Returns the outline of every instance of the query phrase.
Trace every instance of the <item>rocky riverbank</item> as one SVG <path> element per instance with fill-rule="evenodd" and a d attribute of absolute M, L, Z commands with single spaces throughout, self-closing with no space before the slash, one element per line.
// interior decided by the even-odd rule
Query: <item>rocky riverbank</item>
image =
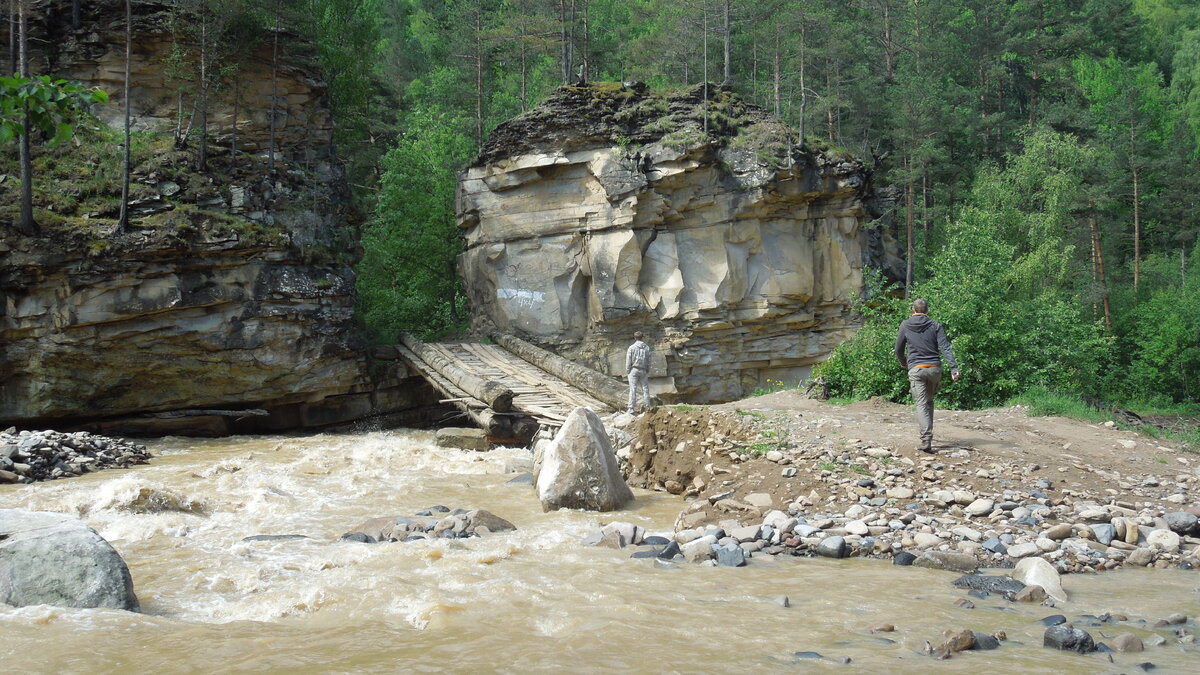
<path fill-rule="evenodd" d="M 14 427 L 0 433 L 0 483 L 26 483 L 77 476 L 94 471 L 110 468 L 123 468 L 146 463 L 153 457 L 145 445 L 135 444 L 123 439 L 107 437 L 86 432 L 64 433 L 50 430 L 17 432 Z"/>
<path fill-rule="evenodd" d="M 1193 493 L 1200 480 L 1200 464 L 1191 453 L 1109 426 L 1052 418 L 1032 418 L 1019 409 L 967 412 L 939 412 L 939 447 L 935 456 L 914 451 L 909 409 L 877 401 L 842 408 L 808 400 L 791 391 L 711 408 L 659 407 L 625 427 L 626 444 L 619 450 L 630 485 L 681 494 L 688 502 L 676 523 L 674 542 L 683 558 L 738 565 L 756 553 L 838 557 L 867 556 L 969 572 L 981 567 L 1009 568 L 1028 558 L 1044 558 L 1060 573 L 1098 571 L 1125 566 L 1200 567 L 1200 527 Z"/>

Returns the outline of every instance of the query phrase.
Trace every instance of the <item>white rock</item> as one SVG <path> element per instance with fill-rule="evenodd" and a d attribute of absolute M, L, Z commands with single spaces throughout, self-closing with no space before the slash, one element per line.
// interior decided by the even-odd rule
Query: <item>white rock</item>
<path fill-rule="evenodd" d="M 1088 508 L 1079 513 L 1079 517 L 1081 520 L 1093 522 L 1108 522 L 1111 516 L 1107 510 L 1102 508 Z"/>
<path fill-rule="evenodd" d="M 972 501 L 964 508 L 964 512 L 970 515 L 985 515 L 990 513 L 994 506 L 994 500 L 984 498 L 980 498 Z"/>
<path fill-rule="evenodd" d="M 1152 548 L 1158 548 L 1170 553 L 1177 553 L 1180 549 L 1181 540 L 1178 534 L 1168 529 L 1159 529 L 1151 532 L 1147 535 L 1146 540 L 1147 545 Z"/>
<path fill-rule="evenodd" d="M 886 492 L 886 497 L 894 499 L 908 499 L 914 497 L 914 492 L 912 489 L 901 486 L 899 487 L 895 487 L 889 488 Z"/>
<path fill-rule="evenodd" d="M 774 510 L 767 513 L 763 520 L 763 525 L 771 527 L 778 532 L 785 534 L 790 533 L 796 524 L 798 520 L 782 511 Z"/>
<path fill-rule="evenodd" d="M 952 502 L 953 501 L 958 504 L 963 505 L 968 505 L 972 503 L 976 500 L 976 496 L 971 492 L 963 490 L 954 490 Z"/>
<path fill-rule="evenodd" d="M 1182 504 L 1187 502 L 1187 496 L 1183 494 L 1179 493 L 1174 493 L 1165 498 L 1165 501 L 1175 504 Z"/>
<path fill-rule="evenodd" d="M 1026 557 L 1018 562 L 1010 576 L 1028 585 L 1037 585 L 1042 587 L 1049 597 L 1059 602 L 1068 602 L 1068 597 L 1062 586 L 1060 575 L 1053 565 L 1040 557 Z M 1012 547 L 1008 551 L 1012 556 Z"/>
<path fill-rule="evenodd" d="M 919 532 L 913 534 L 913 540 L 916 547 L 923 549 L 938 546 L 942 543 L 942 539 L 936 535 L 929 533 Z"/>
<path fill-rule="evenodd" d="M 1034 542 L 1040 551 L 1045 552 L 1057 551 L 1060 547 L 1060 544 L 1056 541 L 1043 537 L 1039 537 Z"/>
<path fill-rule="evenodd" d="M 1026 542 L 1012 545 L 1007 547 L 1007 556 L 1018 559 L 1037 554 L 1040 550 L 1036 544 L 1032 542 Z"/>
<path fill-rule="evenodd" d="M 622 476 L 608 436 L 599 417 L 590 408 L 578 407 L 570 413 L 560 430 L 535 460 L 536 473 L 535 482 L 538 495 L 546 511 L 562 508 L 607 511 L 618 509 L 633 499 L 633 495 Z"/>
<path fill-rule="evenodd" d="M 852 520 L 861 518 L 868 510 L 867 508 L 857 504 L 855 504 L 847 509 L 845 512 L 845 517 Z"/>
<path fill-rule="evenodd" d="M 851 534 L 863 536 L 869 534 L 869 528 L 863 521 L 859 520 L 849 522 L 845 525 L 845 529 Z"/>
<path fill-rule="evenodd" d="M 744 501 L 749 504 L 757 507 L 761 509 L 770 508 L 773 504 L 773 499 L 769 493 L 754 493 L 746 496 Z"/>
<path fill-rule="evenodd" d="M 964 526 L 952 528 L 951 532 L 960 537 L 975 542 L 981 541 L 982 535 L 979 531 L 972 528 Z"/>

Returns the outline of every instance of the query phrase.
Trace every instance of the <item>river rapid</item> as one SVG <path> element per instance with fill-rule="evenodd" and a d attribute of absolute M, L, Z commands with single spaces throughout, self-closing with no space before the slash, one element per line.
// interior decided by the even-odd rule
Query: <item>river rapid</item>
<path fill-rule="evenodd" d="M 436 448 L 427 432 L 397 431 L 299 437 L 244 437 L 214 440 L 164 439 L 147 443 L 157 457 L 147 466 L 39 484 L 0 486 L 0 507 L 76 513 L 113 544 L 129 565 L 143 612 L 0 606 L 0 671 L 49 673 L 170 672 L 698 672 L 827 670 L 1060 673 L 1141 672 L 1136 664 L 1152 661 L 1160 672 L 1200 672 L 1200 651 L 1152 623 L 1172 613 L 1200 614 L 1200 573 L 1176 570 L 1134 570 L 1063 577 L 1072 602 L 1056 609 L 974 598 L 975 610 L 954 606 L 966 592 L 952 587 L 953 573 L 893 566 L 884 561 L 754 557 L 746 568 L 687 565 L 664 569 L 624 551 L 581 546 L 580 540 L 601 523 L 622 519 L 665 534 L 684 505 L 678 496 L 640 491 L 632 507 L 614 514 L 543 512 L 530 486 L 505 484 L 529 458 L 527 450 L 507 449 L 478 453 Z M 486 509 L 516 524 L 518 530 L 465 540 L 374 544 L 339 542 L 340 535 L 370 517 L 413 513 L 434 505 Z M 1123 632 L 1167 638 L 1167 644 L 1139 654 L 1112 654 L 1115 662 L 1042 648 L 1043 616 L 1062 612 L 1070 618 L 1106 612 L 1127 614 L 1130 622 L 1085 628 L 1099 641 Z M 964 653 L 942 662 L 920 653 L 925 640 L 939 645 L 942 630 L 965 628 L 984 633 L 1006 631 L 1009 641 L 994 651 Z M 311 539 L 247 542 L 242 538 L 262 534 L 302 534 Z M 896 632 L 870 634 L 871 625 L 894 623 Z M 797 659 L 795 652 L 819 652 L 824 659 Z"/>

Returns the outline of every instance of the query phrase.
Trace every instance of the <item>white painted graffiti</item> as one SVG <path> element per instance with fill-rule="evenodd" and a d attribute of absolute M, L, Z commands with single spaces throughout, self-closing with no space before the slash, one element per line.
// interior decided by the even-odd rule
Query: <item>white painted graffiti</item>
<path fill-rule="evenodd" d="M 513 301 L 514 304 L 524 307 L 531 307 L 536 303 L 544 303 L 544 293 L 540 291 L 534 291 L 527 289 L 497 288 L 497 297 L 500 299 Z"/>

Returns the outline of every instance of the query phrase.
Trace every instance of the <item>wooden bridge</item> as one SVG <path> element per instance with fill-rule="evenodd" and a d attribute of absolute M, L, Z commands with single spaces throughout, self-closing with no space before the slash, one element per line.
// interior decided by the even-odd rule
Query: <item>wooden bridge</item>
<path fill-rule="evenodd" d="M 528 443 L 539 430 L 557 431 L 573 408 L 584 406 L 604 415 L 624 407 L 627 395 L 624 383 L 599 372 L 570 361 L 513 336 L 491 335 L 492 342 L 423 343 L 408 335 L 403 337 L 399 353 L 445 397 L 441 402 L 453 405 L 469 417 L 496 442 Z"/>

